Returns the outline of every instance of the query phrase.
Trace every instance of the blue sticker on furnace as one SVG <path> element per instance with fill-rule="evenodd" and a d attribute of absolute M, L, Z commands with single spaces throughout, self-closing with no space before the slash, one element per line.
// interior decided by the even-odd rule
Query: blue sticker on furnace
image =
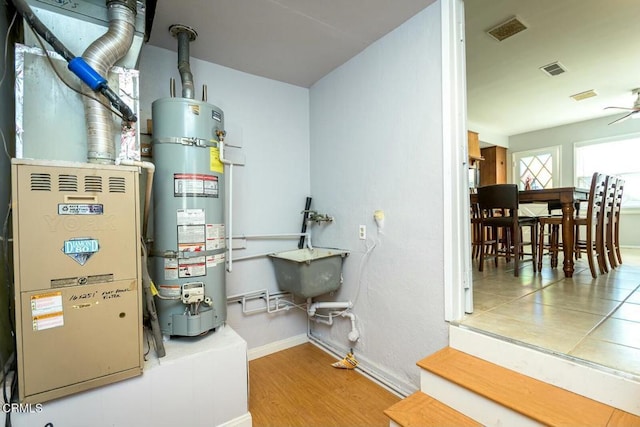
<path fill-rule="evenodd" d="M 62 249 L 65 254 L 73 259 L 82 266 L 86 263 L 91 256 L 99 251 L 100 247 L 97 239 L 87 238 L 75 238 L 73 239 L 64 241 L 64 246 Z"/>

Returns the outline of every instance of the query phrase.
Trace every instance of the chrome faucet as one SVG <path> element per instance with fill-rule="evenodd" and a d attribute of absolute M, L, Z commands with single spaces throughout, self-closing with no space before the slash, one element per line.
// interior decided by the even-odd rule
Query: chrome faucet
<path fill-rule="evenodd" d="M 334 217 L 326 214 L 321 214 L 314 210 L 304 210 L 300 213 L 308 213 L 307 221 L 310 222 L 314 222 L 318 223 L 323 222 L 330 222 L 334 221 Z"/>

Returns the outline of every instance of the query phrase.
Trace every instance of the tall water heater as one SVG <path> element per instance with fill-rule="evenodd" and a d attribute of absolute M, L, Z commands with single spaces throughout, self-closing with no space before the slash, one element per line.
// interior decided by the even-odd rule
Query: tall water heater
<path fill-rule="evenodd" d="M 222 110 L 210 104 L 192 99 L 179 97 L 158 99 L 152 105 L 153 131 L 153 156 L 156 169 L 154 188 L 154 225 L 153 278 L 158 290 L 157 307 L 163 335 L 195 336 L 222 325 L 226 320 L 224 193 L 223 165 L 219 156 L 219 136 L 224 134 L 224 118 Z"/>

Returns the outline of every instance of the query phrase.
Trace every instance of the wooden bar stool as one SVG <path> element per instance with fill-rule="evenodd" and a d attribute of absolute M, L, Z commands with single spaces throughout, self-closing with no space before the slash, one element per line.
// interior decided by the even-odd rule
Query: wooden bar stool
<path fill-rule="evenodd" d="M 606 186 L 603 210 L 603 231 L 604 235 L 602 241 L 602 246 L 601 250 L 603 255 L 600 260 L 600 267 L 605 273 L 614 269 L 617 265 L 613 251 L 610 251 L 613 243 L 609 244 L 609 231 L 613 224 L 613 213 L 617 188 L 617 178 L 613 176 L 606 176 Z"/>
<path fill-rule="evenodd" d="M 525 245 L 531 245 L 531 260 L 533 264 L 533 271 L 536 272 L 537 228 L 537 217 L 518 217 L 519 199 L 518 187 L 514 184 L 497 184 L 477 188 L 477 199 L 480 210 L 482 231 L 481 236 L 479 271 L 483 271 L 485 259 L 490 256 L 494 258 L 496 267 L 498 263 L 498 256 L 504 256 L 507 260 L 514 259 L 514 276 L 519 277 L 519 266 L 524 250 Z M 530 241 L 526 242 L 522 241 L 521 234 L 524 227 L 530 227 Z M 502 236 L 506 242 L 504 251 L 499 251 L 499 229 L 503 232 Z M 493 248 L 493 254 L 486 254 L 486 244 L 491 244 Z M 492 241 L 485 241 L 486 231 L 491 233 Z"/>
<path fill-rule="evenodd" d="M 587 210 L 586 217 L 575 218 L 574 222 L 576 229 L 576 236 L 580 227 L 586 227 L 586 235 L 584 240 L 577 240 L 575 246 L 577 252 L 586 254 L 588 261 L 592 277 L 595 278 L 598 276 L 597 263 L 601 274 L 603 274 L 602 263 L 601 259 L 604 255 L 603 246 L 604 232 L 603 228 L 604 224 L 604 204 L 606 189 L 606 175 L 596 172 L 592 177 Z"/>
<path fill-rule="evenodd" d="M 552 268 L 557 268 L 558 264 L 558 255 L 561 250 L 562 252 L 562 244 L 559 239 L 561 235 L 560 230 L 562 226 L 562 216 L 550 216 L 546 217 L 538 217 L 539 225 L 539 231 L 537 257 L 537 263 L 538 271 L 542 270 L 543 257 L 546 250 L 550 257 L 550 264 Z"/>
<path fill-rule="evenodd" d="M 472 255 L 472 259 L 476 259 L 479 258 L 480 254 L 481 237 L 480 235 L 482 231 L 481 222 L 480 212 L 479 207 L 477 203 L 471 203 L 470 210 L 471 233 Z"/>
<path fill-rule="evenodd" d="M 619 242 L 619 226 L 620 212 L 623 193 L 625 181 L 619 178 L 615 178 L 615 191 L 613 196 L 611 209 L 607 217 L 607 223 L 605 231 L 605 252 L 607 253 L 609 262 L 612 267 L 615 268 L 622 263 Z"/>
<path fill-rule="evenodd" d="M 554 211 L 562 210 L 562 206 L 560 202 L 548 202 L 548 216 L 538 216 L 539 227 L 538 248 L 537 254 L 538 260 L 538 271 L 541 271 L 542 267 L 543 255 L 550 254 L 550 264 L 552 268 L 557 268 L 558 262 L 558 254 L 563 249 L 560 241 L 562 222 L 562 213 L 554 214 Z"/>
<path fill-rule="evenodd" d="M 616 199 L 616 205 L 614 209 L 614 220 L 613 243 L 616 256 L 618 263 L 622 265 L 622 260 L 620 248 L 620 237 L 619 239 L 620 231 L 619 227 L 620 221 L 620 216 L 622 200 L 625 181 L 621 179 L 618 179 L 618 189 Z"/>

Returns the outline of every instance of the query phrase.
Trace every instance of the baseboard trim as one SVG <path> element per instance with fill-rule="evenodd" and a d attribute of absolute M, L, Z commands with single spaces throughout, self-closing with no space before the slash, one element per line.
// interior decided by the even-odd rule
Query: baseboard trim
<path fill-rule="evenodd" d="M 276 341 L 259 347 L 252 348 L 248 350 L 248 359 L 249 361 L 275 353 L 279 351 L 285 350 L 292 347 L 303 344 L 308 342 L 309 340 L 306 333 L 287 338 L 283 340 Z"/>
<path fill-rule="evenodd" d="M 228 421 L 224 423 L 219 425 L 218 427 L 252 427 L 252 417 L 249 411 L 247 413 L 241 416 Z"/>
<path fill-rule="evenodd" d="M 379 371 L 372 368 L 370 363 L 365 359 L 359 357 L 359 364 L 356 370 L 363 375 L 388 391 L 401 398 L 404 398 L 416 391 L 415 388 L 411 389 L 412 385 L 403 383 L 400 381 L 390 379 Z M 347 350 L 341 351 L 332 345 L 321 339 L 310 334 L 309 338 L 309 342 L 339 360 L 347 353 Z"/>

